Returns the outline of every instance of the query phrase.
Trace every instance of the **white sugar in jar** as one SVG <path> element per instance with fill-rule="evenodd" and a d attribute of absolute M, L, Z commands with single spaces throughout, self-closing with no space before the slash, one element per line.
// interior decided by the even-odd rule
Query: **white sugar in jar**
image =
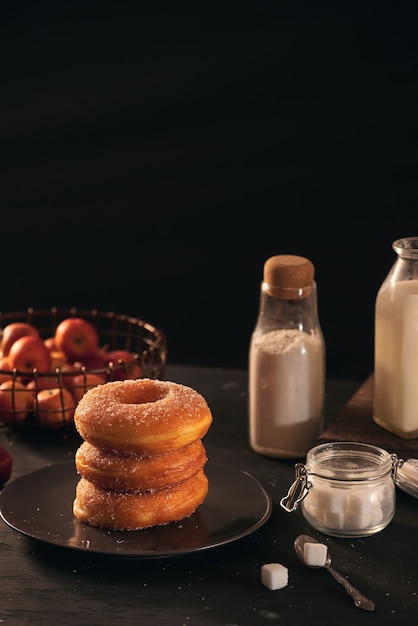
<path fill-rule="evenodd" d="M 380 531 L 388 525 L 394 516 L 396 504 L 396 496 L 394 473 L 399 463 L 397 457 L 383 449 L 372 445 L 352 442 L 324 443 L 309 450 L 306 457 L 306 464 L 296 464 L 296 480 L 290 489 L 287 497 L 282 499 L 281 505 L 289 511 L 294 510 L 299 502 L 306 521 L 315 529 L 325 534 L 338 537 L 364 537 Z"/>

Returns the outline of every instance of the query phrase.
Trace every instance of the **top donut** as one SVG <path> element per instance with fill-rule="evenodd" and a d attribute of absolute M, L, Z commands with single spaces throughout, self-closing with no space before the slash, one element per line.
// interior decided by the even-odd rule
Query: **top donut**
<path fill-rule="evenodd" d="M 211 411 L 205 399 L 194 389 L 177 383 L 146 378 L 105 383 L 87 391 L 76 407 L 74 421 L 76 428 L 83 439 L 96 446 L 106 450 L 115 450 L 119 452 L 146 455 L 161 454 L 181 448 L 202 438 L 207 432 L 213 420 Z"/>

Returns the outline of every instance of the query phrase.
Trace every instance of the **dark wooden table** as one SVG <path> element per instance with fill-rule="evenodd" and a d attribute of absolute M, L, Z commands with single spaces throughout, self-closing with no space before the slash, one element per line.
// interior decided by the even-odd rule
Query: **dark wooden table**
<path fill-rule="evenodd" d="M 294 477 L 294 462 L 264 458 L 250 449 L 247 437 L 247 375 L 245 371 L 169 366 L 165 378 L 194 387 L 205 396 L 213 412 L 214 422 L 204 441 L 210 463 L 225 465 L 251 473 L 272 497 L 273 509 L 269 520 L 254 532 L 228 544 L 183 555 L 158 558 L 119 558 L 56 546 L 28 537 L 0 522 L 1 567 L 0 572 L 0 623 L 8 626 L 61 624 L 100 626 L 166 624 L 171 626 L 283 624 L 302 625 L 317 623 L 345 626 L 356 624 L 415 624 L 418 613 L 418 501 L 398 490 L 396 516 L 385 530 L 372 537 L 354 540 L 325 537 L 308 527 L 300 511 L 288 514 L 278 504 Z M 32 433 L 25 435 L 4 429 L 0 433 L 0 443 L 9 449 L 14 459 L 12 480 L 26 473 L 48 465 L 72 460 L 80 441 L 76 433 L 46 438 Z M 327 543 L 331 549 L 334 567 L 376 602 L 376 610 L 372 614 L 357 609 L 343 588 L 324 570 L 309 570 L 299 562 L 293 548 L 293 541 L 298 534 L 307 532 Z M 334 419 L 359 387 L 359 383 L 332 380 L 327 383 L 326 408 L 327 422 Z M 280 562 L 289 569 L 289 585 L 281 590 L 270 591 L 260 583 L 261 565 L 268 562 Z"/>

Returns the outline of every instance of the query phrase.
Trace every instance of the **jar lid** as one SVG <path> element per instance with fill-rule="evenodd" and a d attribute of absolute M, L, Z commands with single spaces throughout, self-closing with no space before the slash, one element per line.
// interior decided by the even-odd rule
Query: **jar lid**
<path fill-rule="evenodd" d="M 418 499 L 418 459 L 412 458 L 399 464 L 394 477 L 394 482 L 400 489 Z"/>
<path fill-rule="evenodd" d="M 263 280 L 267 287 L 268 293 L 274 297 L 293 299 L 300 297 L 306 298 L 311 292 L 314 279 L 314 265 L 310 260 L 304 257 L 296 255 L 287 255 L 283 254 L 274 256 L 267 259 L 264 265 Z"/>

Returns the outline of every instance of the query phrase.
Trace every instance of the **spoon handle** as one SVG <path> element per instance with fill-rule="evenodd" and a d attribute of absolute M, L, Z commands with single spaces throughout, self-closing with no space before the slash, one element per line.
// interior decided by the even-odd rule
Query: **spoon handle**
<path fill-rule="evenodd" d="M 325 565 L 326 568 L 335 579 L 344 587 L 347 592 L 353 599 L 355 605 L 359 608 L 369 611 L 374 611 L 375 605 L 373 601 L 367 598 L 361 594 L 359 590 L 358 590 L 349 583 L 348 580 L 337 571 L 329 565 Z"/>

